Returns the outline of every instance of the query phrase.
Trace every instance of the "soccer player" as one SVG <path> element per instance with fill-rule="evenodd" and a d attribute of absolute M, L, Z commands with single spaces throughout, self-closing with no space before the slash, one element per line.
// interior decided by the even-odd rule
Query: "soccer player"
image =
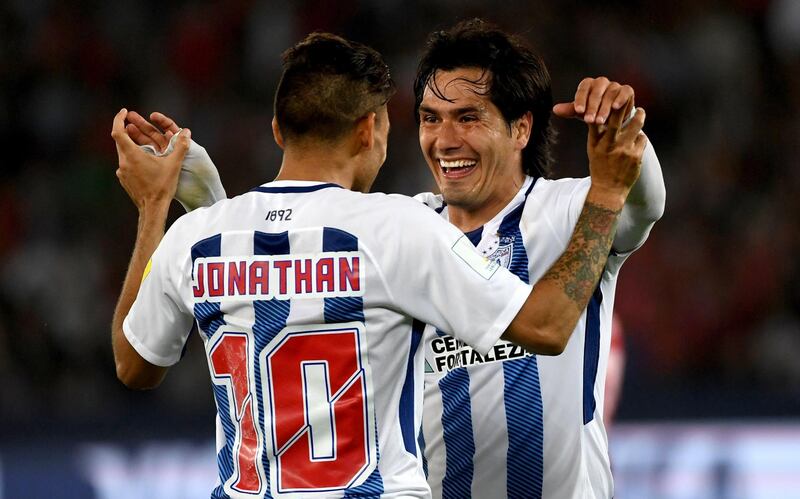
<path fill-rule="evenodd" d="M 422 442 L 429 482 L 435 498 L 613 498 L 606 432 L 602 420 L 605 371 L 609 353 L 615 286 L 621 265 L 643 242 L 664 210 L 665 192 L 661 169 L 652 147 L 647 146 L 642 171 L 625 204 L 602 276 L 563 353 L 553 357 L 535 356 L 501 340 L 485 355 L 453 338 L 448 331 L 431 325 L 426 329 L 426 372 Z M 623 125 L 635 101 L 632 88 L 601 78 L 583 80 L 572 101 L 553 106 L 549 74 L 542 60 L 517 39 L 482 21 L 472 20 L 431 35 L 417 71 L 415 90 L 421 150 L 442 194 L 418 196 L 465 233 L 484 256 L 508 268 L 526 282 L 537 282 L 564 250 L 591 183 L 589 178 L 550 180 L 551 108 L 560 117 L 581 117 L 589 126 L 587 150 L 591 167 L 598 159 L 597 139 L 609 134 L 626 134 L 631 124 Z M 643 133 L 636 140 L 647 142 Z"/>
<path fill-rule="evenodd" d="M 196 321 L 206 350 L 217 407 L 219 482 L 211 497 L 429 497 L 417 446 L 423 358 L 419 345 L 425 323 L 432 324 L 485 355 L 501 336 L 538 353 L 558 354 L 566 343 L 599 278 L 622 205 L 639 173 L 637 134 L 645 119 L 640 111 L 625 131 L 597 134 L 598 160 L 591 165 L 592 178 L 574 235 L 563 254 L 535 286 L 529 286 L 496 263 L 481 257 L 461 232 L 421 204 L 408 198 L 366 193 L 385 158 L 389 123 L 385 104 L 395 89 L 384 63 L 376 51 L 332 35 L 313 34 L 284 54 L 284 71 L 275 96 L 274 136 L 284 153 L 278 179 L 237 197 L 195 210 L 176 221 L 164 235 L 167 208 L 176 191 L 180 166 L 191 143 L 188 130 L 175 134 L 172 153 L 157 158 L 139 149 L 126 130 L 124 108 L 115 117 L 112 132 L 119 155 L 118 177 L 140 214 L 135 248 L 113 320 L 112 337 L 118 377 L 131 388 L 154 388 L 181 356 L 192 321 Z"/>

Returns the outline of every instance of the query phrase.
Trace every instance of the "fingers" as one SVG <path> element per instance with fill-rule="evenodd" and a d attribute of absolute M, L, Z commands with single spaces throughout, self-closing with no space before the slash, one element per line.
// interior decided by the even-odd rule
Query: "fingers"
<path fill-rule="evenodd" d="M 645 122 L 646 116 L 645 108 L 638 107 L 633 117 L 627 125 L 618 132 L 622 140 L 629 140 L 636 139 L 636 137 L 642 130 Z"/>
<path fill-rule="evenodd" d="M 165 135 L 169 135 L 170 137 L 179 131 L 180 127 L 170 118 L 163 114 L 159 112 L 154 112 L 150 114 L 150 119 L 165 131 Z"/>
<path fill-rule="evenodd" d="M 633 101 L 634 93 L 633 88 L 629 85 L 623 85 L 620 90 L 617 96 L 614 100 L 612 107 L 614 110 L 618 110 L 628 103 Z"/>
<path fill-rule="evenodd" d="M 188 128 L 181 130 L 176 141 L 174 149 L 172 153 L 168 155 L 168 156 L 179 164 L 182 163 L 185 156 L 189 148 L 191 136 L 191 132 Z"/>
<path fill-rule="evenodd" d="M 597 121 L 604 122 L 611 128 L 616 129 L 620 128 L 629 115 L 632 104 L 633 106 L 634 93 L 632 87 L 612 82 L 608 89 L 603 97 L 601 107 L 598 113 Z"/>
<path fill-rule="evenodd" d="M 136 125 L 130 123 L 126 125 L 126 130 L 131 138 L 136 144 L 140 145 L 148 145 L 152 146 L 157 149 L 159 149 L 158 145 L 151 139 L 146 135 L 142 133 Z"/>
<path fill-rule="evenodd" d="M 635 142 L 644 125 L 646 114 L 644 108 L 637 108 L 636 113 L 630 121 L 624 128 L 616 129 L 612 129 L 610 125 L 602 125 L 590 124 L 589 127 L 588 143 L 589 147 L 615 148 L 626 144 L 629 146 Z M 625 110 L 619 110 L 614 112 L 622 114 Z"/>
<path fill-rule="evenodd" d="M 639 132 L 636 137 L 634 141 L 634 149 L 635 153 L 639 160 L 641 162 L 648 140 L 647 135 L 643 132 Z"/>
<path fill-rule="evenodd" d="M 577 118 L 581 116 L 575 110 L 574 102 L 567 102 L 565 103 L 559 103 L 554 106 L 552 110 L 555 115 L 564 118 Z"/>
<path fill-rule="evenodd" d="M 149 138 L 159 151 L 162 151 L 168 145 L 168 140 L 160 130 L 140 115 L 134 111 L 128 113 L 128 121 L 135 125 L 141 133 Z"/>
<path fill-rule="evenodd" d="M 632 105 L 634 93 L 632 87 L 611 81 L 607 78 L 602 76 L 597 78 L 586 78 L 581 81 L 574 96 L 572 111 L 566 105 L 558 104 L 552 109 L 555 114 L 562 117 L 580 117 L 588 124 L 605 124 L 613 112 L 622 108 L 627 104 Z M 620 123 L 622 123 L 627 114 L 623 114 Z"/>
<path fill-rule="evenodd" d="M 584 121 L 587 123 L 594 123 L 598 122 L 596 119 L 603 97 L 611 83 L 606 77 L 601 77 L 594 80 L 594 82 L 590 85 L 586 99 L 586 105 L 584 115 Z"/>
<path fill-rule="evenodd" d="M 594 79 L 590 78 L 584 78 L 580 83 L 576 91 L 574 98 L 574 108 L 576 113 L 581 114 L 585 113 L 587 100 Z"/>
<path fill-rule="evenodd" d="M 132 150 L 138 149 L 137 147 L 128 134 L 125 124 L 125 118 L 127 117 L 128 113 L 127 109 L 123 108 L 114 116 L 111 135 L 115 142 L 117 148 L 118 154 L 128 153 Z"/>
<path fill-rule="evenodd" d="M 615 133 L 623 126 L 630 114 L 631 107 L 633 104 L 633 96 L 631 95 L 625 106 L 617 109 L 613 109 L 612 99 L 607 100 L 610 114 L 608 116 L 607 125 L 610 130 Z"/>

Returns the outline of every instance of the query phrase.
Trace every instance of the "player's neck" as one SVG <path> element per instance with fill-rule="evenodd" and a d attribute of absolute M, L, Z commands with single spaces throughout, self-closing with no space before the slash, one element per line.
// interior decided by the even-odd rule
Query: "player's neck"
<path fill-rule="evenodd" d="M 470 232 L 484 225 L 494 218 L 502 209 L 507 204 L 497 205 L 493 203 L 487 203 L 476 209 L 448 205 L 448 221 L 457 227 L 463 232 Z"/>
<path fill-rule="evenodd" d="M 285 149 L 280 170 L 275 180 L 315 181 L 336 184 L 347 189 L 352 189 L 354 183 L 355 173 L 355 168 L 345 160 L 339 157 L 335 150 L 324 151 L 295 150 Z"/>
<path fill-rule="evenodd" d="M 474 205 L 467 203 L 448 203 L 448 221 L 457 227 L 463 232 L 470 232 L 488 223 L 504 209 L 508 206 L 517 194 L 524 182 L 524 178 L 521 183 L 514 183 L 512 187 L 505 189 L 490 196 L 482 202 Z"/>

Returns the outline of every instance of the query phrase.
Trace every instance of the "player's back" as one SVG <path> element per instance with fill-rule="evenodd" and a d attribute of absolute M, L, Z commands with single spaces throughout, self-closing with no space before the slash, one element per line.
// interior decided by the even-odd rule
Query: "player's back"
<path fill-rule="evenodd" d="M 404 430 L 414 435 L 413 417 L 400 425 L 398 410 L 411 350 L 412 323 L 396 313 L 375 306 L 392 302 L 382 281 L 382 262 L 374 260 L 376 254 L 391 260 L 390 249 L 379 248 L 381 227 L 386 225 L 383 203 L 365 202 L 367 197 L 332 185 L 277 182 L 264 186 L 208 212 L 202 225 L 215 233 L 198 235 L 191 251 L 195 278 L 195 315 L 206 344 L 224 443 L 218 450 L 222 461 L 233 463 L 233 469 L 223 471 L 219 493 L 268 491 L 305 493 L 327 490 L 335 497 L 345 491 L 377 495 L 402 485 L 403 492 L 425 497 L 429 492 L 413 455 L 386 455 L 387 441 L 402 440 Z M 250 414 L 234 413 L 232 391 L 255 395 L 248 401 Z M 247 364 L 248 370 L 238 378 L 246 386 L 236 387 L 236 369 Z M 384 484 L 387 477 L 398 483 Z"/>
<path fill-rule="evenodd" d="M 217 407 L 219 484 L 211 497 L 300 497 L 313 492 L 315 497 L 346 497 L 359 494 L 374 497 L 426 497 L 431 495 L 418 457 L 417 436 L 420 427 L 423 360 L 419 346 L 425 321 L 453 331 L 455 336 L 484 350 L 493 345 L 526 298 L 530 288 L 484 262 L 469 264 L 470 256 L 457 243 L 464 235 L 425 207 L 409 198 L 352 192 L 329 183 L 272 182 L 246 194 L 185 215 L 172 226 L 152 258 L 154 278 L 145 279 L 125 332 L 151 362 L 168 366 L 178 361 L 186 339 L 127 332 L 190 328 L 174 317 L 194 317 L 206 348 Z M 488 294 L 483 307 L 444 306 L 451 281 L 468 295 Z M 174 305 L 144 318 L 148 300 L 173 296 Z M 437 271 L 448 278 L 431 278 Z"/>

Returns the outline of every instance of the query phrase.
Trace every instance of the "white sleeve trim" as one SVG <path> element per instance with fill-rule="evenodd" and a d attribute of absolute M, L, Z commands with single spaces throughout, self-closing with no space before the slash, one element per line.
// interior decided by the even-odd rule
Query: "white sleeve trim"
<path fill-rule="evenodd" d="M 128 341 L 141 357 L 150 363 L 162 367 L 169 367 L 176 364 L 181 358 L 174 359 L 171 357 L 159 355 L 150 350 L 135 334 L 129 324 L 128 317 L 126 317 L 123 322 L 123 331 Z"/>

